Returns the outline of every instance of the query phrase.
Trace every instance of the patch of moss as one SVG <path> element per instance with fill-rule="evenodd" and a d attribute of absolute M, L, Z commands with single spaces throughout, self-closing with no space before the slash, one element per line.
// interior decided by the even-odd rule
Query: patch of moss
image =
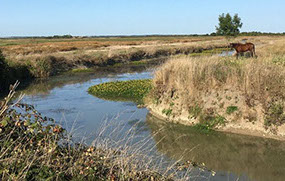
<path fill-rule="evenodd" d="M 97 97 L 109 100 L 122 101 L 132 101 L 140 104 L 143 103 L 143 99 L 147 93 L 151 90 L 152 86 L 151 80 L 149 79 L 145 79 L 141 80 L 135 80 L 123 81 L 109 82 L 96 85 L 89 88 L 88 91 L 91 94 Z"/>

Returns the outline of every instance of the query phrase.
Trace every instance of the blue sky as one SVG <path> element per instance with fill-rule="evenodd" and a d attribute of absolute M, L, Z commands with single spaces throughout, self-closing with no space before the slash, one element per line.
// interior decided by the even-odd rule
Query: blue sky
<path fill-rule="evenodd" d="M 129 35 L 152 34 L 201 34 L 215 32 L 215 27 L 218 23 L 218 15 L 222 13 L 238 13 L 241 18 L 244 25 L 241 31 L 283 32 L 285 32 L 285 0 L 240 0 L 236 1 L 224 0 L 0 0 L 0 37 L 7 36 L 46 36 L 58 34 L 87 35 Z"/>

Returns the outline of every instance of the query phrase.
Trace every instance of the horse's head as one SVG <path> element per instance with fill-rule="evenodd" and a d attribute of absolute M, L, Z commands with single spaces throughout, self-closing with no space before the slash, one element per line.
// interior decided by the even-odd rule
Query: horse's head
<path fill-rule="evenodd" d="M 230 43 L 229 46 L 229 48 L 233 48 L 238 44 L 236 43 Z"/>

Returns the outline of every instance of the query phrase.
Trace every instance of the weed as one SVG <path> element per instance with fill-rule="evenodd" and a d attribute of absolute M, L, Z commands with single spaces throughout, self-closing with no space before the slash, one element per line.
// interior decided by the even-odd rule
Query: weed
<path fill-rule="evenodd" d="M 236 106 L 228 106 L 226 110 L 226 113 L 229 115 L 238 110 L 238 107 Z"/>
<path fill-rule="evenodd" d="M 280 101 L 274 101 L 276 102 L 271 102 L 266 112 L 265 118 L 265 122 L 264 123 L 266 128 L 270 127 L 271 125 L 275 125 L 279 126 L 285 123 L 285 116 L 284 107 L 284 103 Z"/>
<path fill-rule="evenodd" d="M 164 114 L 167 116 L 170 116 L 172 112 L 172 109 L 163 109 L 162 112 Z"/>
<path fill-rule="evenodd" d="M 189 113 L 189 117 L 192 118 L 196 119 L 200 114 L 202 111 L 202 110 L 197 103 L 195 106 L 190 107 L 188 111 Z"/>

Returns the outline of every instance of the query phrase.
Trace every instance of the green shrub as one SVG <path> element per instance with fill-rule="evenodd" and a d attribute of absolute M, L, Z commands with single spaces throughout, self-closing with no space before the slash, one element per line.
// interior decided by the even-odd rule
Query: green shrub
<path fill-rule="evenodd" d="M 3 80 L 5 80 L 6 76 L 5 78 L 6 73 L 7 69 L 6 71 L 7 67 L 7 65 L 5 61 L 5 58 L 0 48 L 0 82 L 2 86 L 3 84 Z"/>
<path fill-rule="evenodd" d="M 3 94 L 4 91 L 4 93 L 8 91 L 10 85 L 15 83 L 18 80 L 26 80 L 32 77 L 28 69 L 28 67 L 22 64 L 13 64 L 5 59 L 5 57 L 0 48 L 0 90 Z"/>
<path fill-rule="evenodd" d="M 52 58 L 54 57 L 40 57 L 33 61 L 28 61 L 27 66 L 28 64 L 29 70 L 34 77 L 43 78 L 50 77 L 48 76 L 52 75 L 53 68 L 52 63 Z"/>

